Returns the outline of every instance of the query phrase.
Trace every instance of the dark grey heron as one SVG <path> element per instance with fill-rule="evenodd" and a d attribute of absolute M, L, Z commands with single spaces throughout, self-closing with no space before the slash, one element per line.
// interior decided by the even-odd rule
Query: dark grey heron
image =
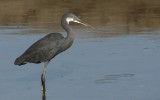
<path fill-rule="evenodd" d="M 42 38 L 29 47 L 21 56 L 16 59 L 14 64 L 17 65 L 23 65 L 27 63 L 40 63 L 44 62 L 44 68 L 41 76 L 42 84 L 42 90 L 46 91 L 45 90 L 45 87 L 43 86 L 43 82 L 45 82 L 45 78 L 46 70 L 47 66 L 51 59 L 55 57 L 58 54 L 68 49 L 72 44 L 74 39 L 74 35 L 72 31 L 72 29 L 69 25 L 70 22 L 73 22 L 78 23 L 83 25 L 93 27 L 85 23 L 74 14 L 72 13 L 67 13 L 63 15 L 61 21 L 61 25 L 66 32 L 67 32 L 67 36 L 65 37 L 59 33 L 51 33 Z"/>

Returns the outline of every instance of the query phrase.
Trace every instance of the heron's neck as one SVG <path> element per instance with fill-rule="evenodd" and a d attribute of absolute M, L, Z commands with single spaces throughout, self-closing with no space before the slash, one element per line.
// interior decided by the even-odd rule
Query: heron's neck
<path fill-rule="evenodd" d="M 61 23 L 61 24 L 63 28 L 67 33 L 67 35 L 65 39 L 66 45 L 68 48 L 72 45 L 74 39 L 74 35 L 72 29 L 68 23 L 67 23 L 66 19 L 63 19 Z"/>

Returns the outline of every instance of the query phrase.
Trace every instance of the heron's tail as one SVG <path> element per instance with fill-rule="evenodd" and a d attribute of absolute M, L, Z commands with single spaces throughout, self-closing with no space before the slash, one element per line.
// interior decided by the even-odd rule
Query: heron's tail
<path fill-rule="evenodd" d="M 15 60 L 14 64 L 17 65 L 21 66 L 22 65 L 26 64 L 24 61 L 23 57 L 19 57 Z"/>

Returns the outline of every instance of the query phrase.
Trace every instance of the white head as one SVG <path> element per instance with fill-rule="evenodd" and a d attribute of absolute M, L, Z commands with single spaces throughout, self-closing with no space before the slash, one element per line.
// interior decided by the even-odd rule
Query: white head
<path fill-rule="evenodd" d="M 68 17 L 67 16 L 66 21 L 69 25 L 69 22 L 74 22 L 74 19 L 70 17 Z"/>
<path fill-rule="evenodd" d="M 75 15 L 76 14 L 71 13 L 67 13 L 66 15 L 65 13 L 65 19 L 68 24 L 71 22 L 73 22 L 81 24 L 88 27 L 88 26 L 94 28 L 92 26 L 87 24 L 87 23 L 84 22 Z"/>

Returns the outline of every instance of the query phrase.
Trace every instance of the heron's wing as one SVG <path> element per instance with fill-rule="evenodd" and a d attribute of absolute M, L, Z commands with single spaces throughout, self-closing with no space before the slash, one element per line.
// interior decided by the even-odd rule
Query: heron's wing
<path fill-rule="evenodd" d="M 38 49 L 43 48 L 51 44 L 52 44 L 52 47 L 54 47 L 57 43 L 63 39 L 63 36 L 59 33 L 51 33 L 42 38 L 37 41 L 28 48 L 24 53 L 31 52 L 32 52 Z"/>
<path fill-rule="evenodd" d="M 42 38 L 29 47 L 20 57 L 16 59 L 15 63 L 15 65 L 17 61 L 17 65 L 23 64 L 27 62 L 34 63 L 38 63 L 43 62 L 49 60 L 55 56 L 59 48 L 61 41 L 64 39 L 62 35 L 58 33 L 51 33 L 46 36 Z"/>

